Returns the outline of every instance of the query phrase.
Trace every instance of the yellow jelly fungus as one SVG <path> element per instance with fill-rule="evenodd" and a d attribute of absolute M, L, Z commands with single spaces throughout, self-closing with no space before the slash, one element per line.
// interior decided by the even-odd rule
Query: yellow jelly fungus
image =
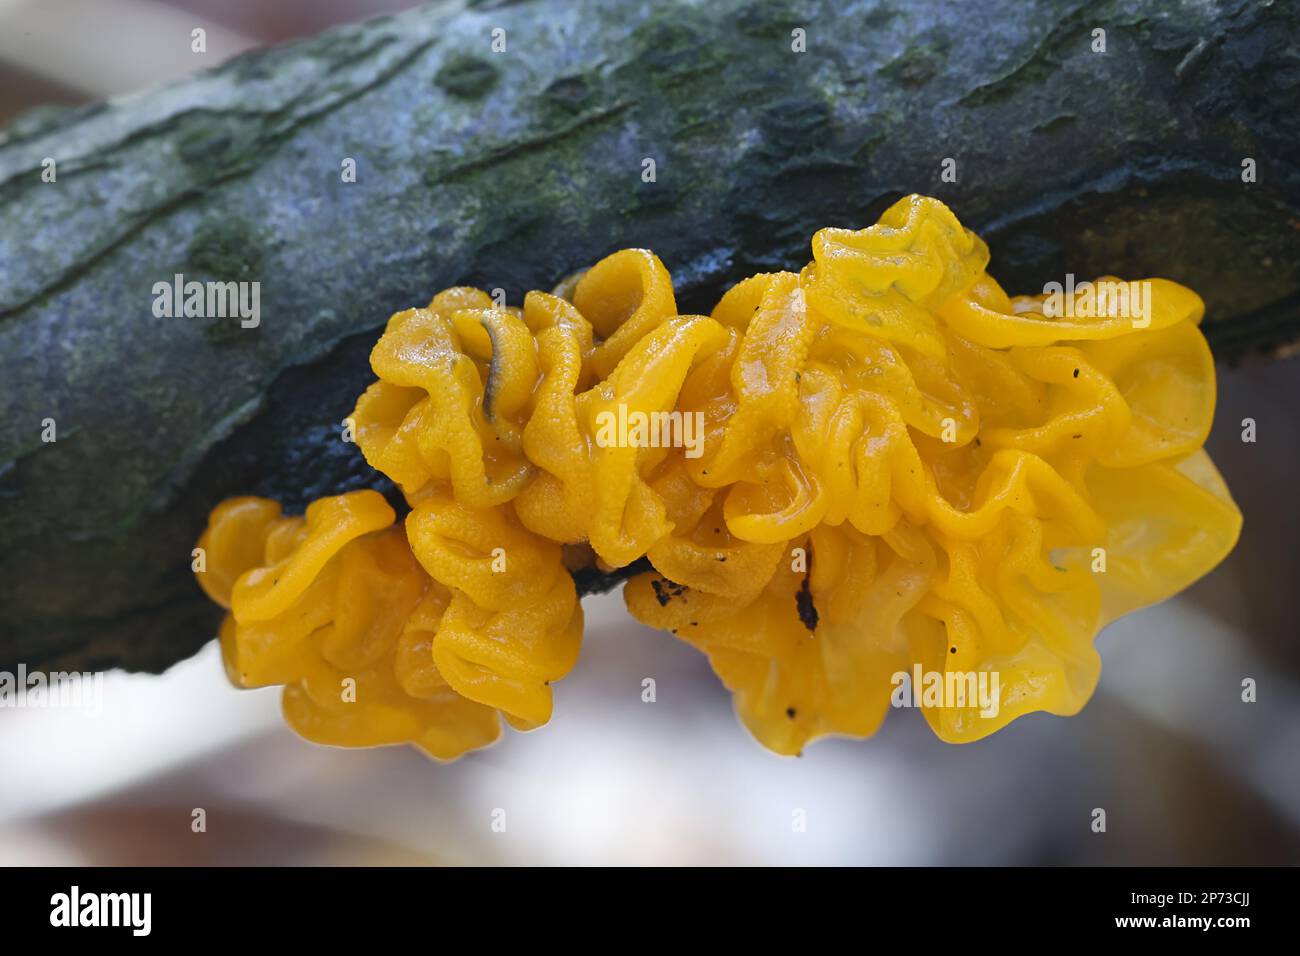
<path fill-rule="evenodd" d="M 449 591 L 422 573 L 389 506 L 378 492 L 362 491 L 314 502 L 302 518 L 281 517 L 278 504 L 259 498 L 234 498 L 217 507 L 198 546 L 205 551 L 207 569 L 198 577 L 211 597 L 230 610 L 220 631 L 223 656 L 230 681 L 244 688 L 283 684 L 283 710 L 287 723 L 307 739 L 343 746 L 412 743 L 438 759 L 452 759 L 470 749 L 491 743 L 500 734 L 497 711 L 454 692 L 435 667 L 429 650 L 451 598 Z"/>
<path fill-rule="evenodd" d="M 282 518 L 273 502 L 238 498 L 217 507 L 201 545 L 210 553 L 199 583 L 231 612 L 221 633 L 228 673 L 241 686 L 284 683 L 286 719 L 307 738 L 346 746 L 410 741 L 443 758 L 494 740 L 498 712 L 520 730 L 548 721 L 552 685 L 575 665 L 583 617 L 564 553 L 579 545 L 606 572 L 646 558 L 653 569 L 628 580 L 624 599 L 636 619 L 671 632 L 705 652 L 749 730 L 771 750 L 792 755 L 821 735 L 869 736 L 880 725 L 906 673 L 941 674 L 959 688 L 996 675 L 994 700 L 916 698 L 928 723 L 947 742 L 978 740 L 1026 712 L 1077 713 L 1100 675 L 1094 635 L 1113 618 L 1172 595 L 1212 569 L 1235 545 L 1242 518 L 1203 447 L 1214 413 L 1215 379 L 1196 294 L 1170 281 L 1102 279 L 1050 295 L 1010 298 L 985 271 L 989 249 L 939 201 L 910 195 L 865 230 L 823 229 L 812 239 L 814 261 L 798 273 L 759 274 L 730 288 L 709 316 L 678 314 L 668 270 L 648 250 L 611 254 L 555 293 L 529 292 L 520 308 L 500 308 L 482 291 L 456 287 L 392 318 L 371 356 L 377 380 L 359 399 L 352 420 L 365 459 L 396 482 L 411 509 L 402 526 L 381 496 L 365 491 L 313 503 L 303 518 Z M 353 676 L 355 701 L 341 702 L 338 684 Z"/>

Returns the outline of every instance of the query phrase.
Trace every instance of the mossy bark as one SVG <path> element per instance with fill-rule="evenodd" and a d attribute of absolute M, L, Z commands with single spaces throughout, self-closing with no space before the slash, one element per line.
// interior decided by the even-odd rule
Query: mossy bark
<path fill-rule="evenodd" d="M 0 136 L 0 666 L 165 668 L 213 637 L 216 615 L 190 579 L 190 550 L 211 506 L 230 493 L 269 494 L 296 509 L 313 496 L 380 483 L 338 425 L 370 377 L 365 357 L 385 318 L 453 283 L 505 288 L 512 301 L 626 245 L 654 248 L 674 273 L 683 311 L 707 310 L 720 289 L 740 275 L 802 265 L 811 233 L 821 225 L 863 226 L 904 192 L 937 194 L 991 241 L 994 273 L 1011 291 L 1032 291 L 1066 273 L 1172 277 L 1200 291 L 1210 307 L 1205 330 L 1223 358 L 1289 343 L 1300 333 L 1300 170 L 1296 158 L 1299 8 L 1287 3 L 1108 0 L 1104 2 L 893 0 L 626 4 L 588 0 L 540 0 L 492 5 L 445 3 L 241 58 L 186 82 L 89 108 L 34 113 Z M 261 323 L 154 317 L 152 287 L 179 272 L 188 279 L 261 282 Z M 43 420 L 54 419 L 57 442 L 42 442 Z M 46 158 L 56 160 L 57 182 L 42 181 Z M 493 29 L 504 29 L 505 52 L 492 52 Z M 1242 182 L 1244 160 L 1254 160 L 1257 181 Z M 643 182 L 644 159 L 655 159 L 655 182 Z M 347 158 L 356 162 L 356 183 L 340 176 Z M 955 161 L 956 182 L 942 179 L 946 158 Z M 807 53 L 791 49 L 805 30 Z"/>

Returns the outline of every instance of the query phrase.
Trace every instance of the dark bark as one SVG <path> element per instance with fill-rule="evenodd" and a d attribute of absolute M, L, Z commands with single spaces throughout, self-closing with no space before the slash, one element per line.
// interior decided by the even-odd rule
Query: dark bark
<path fill-rule="evenodd" d="M 1300 330 L 1300 170 L 1296 158 L 1300 7 L 1252 2 L 981 0 L 715 2 L 694 7 L 544 0 L 495 6 L 444 4 L 241 58 L 193 80 L 105 105 L 29 116 L 0 137 L 0 664 L 159 669 L 191 653 L 214 634 L 215 613 L 190 579 L 190 550 L 211 506 L 230 493 L 265 493 L 296 509 L 313 496 L 379 483 L 337 427 L 370 377 L 365 357 L 387 315 L 453 283 L 505 288 L 513 301 L 625 245 L 652 247 L 676 275 L 683 310 L 706 310 L 726 283 L 754 271 L 801 266 L 816 226 L 869 224 L 897 196 L 914 190 L 942 197 L 993 246 L 993 272 L 1012 291 L 1034 291 L 1067 273 L 1169 276 L 1198 290 L 1208 302 L 1207 333 L 1223 358 L 1291 342 Z M 261 281 L 262 326 L 244 331 L 236 320 L 154 319 L 152 286 L 180 271 L 190 280 Z M 357 160 L 358 182 L 340 182 L 343 158 Z M 507 52 L 490 52 L 492 28 L 506 29 Z M 57 183 L 41 182 L 43 158 L 57 159 Z M 644 157 L 657 160 L 657 183 L 641 182 Z M 790 51 L 794 29 L 806 29 L 808 53 Z M 1255 159 L 1259 181 L 1242 183 L 1242 160 Z M 44 418 L 56 420 L 57 443 L 41 443 Z M 1092 29 L 1106 29 L 1106 53 L 1092 52 Z M 958 182 L 941 181 L 943 159 L 955 159 Z"/>

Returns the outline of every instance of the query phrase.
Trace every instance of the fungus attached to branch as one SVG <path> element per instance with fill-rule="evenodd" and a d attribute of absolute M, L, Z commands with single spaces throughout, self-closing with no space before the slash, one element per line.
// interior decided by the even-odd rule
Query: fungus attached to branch
<path fill-rule="evenodd" d="M 411 509 L 402 526 L 379 494 L 360 492 L 315 502 L 303 518 L 281 518 L 274 503 L 242 498 L 217 507 L 203 543 L 213 554 L 200 581 L 231 613 L 221 634 L 229 673 L 242 686 L 285 683 L 285 717 L 304 737 L 344 745 L 410 742 L 448 758 L 496 738 L 498 713 L 523 730 L 550 718 L 552 685 L 576 663 L 582 623 L 573 556 L 603 574 L 649 562 L 624 588 L 632 615 L 705 651 L 751 732 L 771 750 L 794 755 L 819 735 L 871 735 L 886 713 L 898 672 L 996 673 L 997 705 L 924 706 L 925 717 L 943 740 L 972 741 L 1031 711 L 1075 714 L 1091 695 L 1100 669 L 1092 638 L 1110 619 L 1178 592 L 1212 568 L 1235 544 L 1241 516 L 1202 447 L 1214 412 L 1214 367 L 1198 325 L 1204 307 L 1194 292 L 1166 280 L 1099 280 L 1062 296 L 1008 297 L 986 271 L 988 248 L 936 200 L 911 195 L 866 230 L 824 229 L 813 238 L 814 261 L 799 273 L 758 274 L 731 288 L 708 316 L 678 314 L 669 273 L 651 252 L 625 249 L 599 262 L 572 285 L 571 299 L 532 291 L 518 309 L 496 308 L 484 292 L 456 287 L 393 317 L 371 356 L 377 379 L 356 404 L 357 441 L 368 462 L 397 482 Z M 686 421 L 701 425 L 702 451 L 604 430 L 609 421 Z M 339 698 L 349 676 L 356 696 Z"/>

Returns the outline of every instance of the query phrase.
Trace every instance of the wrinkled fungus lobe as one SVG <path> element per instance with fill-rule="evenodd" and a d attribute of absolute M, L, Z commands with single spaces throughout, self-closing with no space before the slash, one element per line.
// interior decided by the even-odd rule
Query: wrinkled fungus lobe
<path fill-rule="evenodd" d="M 673 633 L 706 653 L 747 727 L 769 749 L 792 755 L 821 735 L 870 736 L 884 719 L 899 671 L 997 673 L 1000 696 L 994 717 L 975 702 L 922 709 L 935 734 L 950 742 L 974 741 L 1029 711 L 1075 714 L 1093 693 L 1101 665 L 1092 640 L 1109 620 L 1172 595 L 1209 571 L 1234 546 L 1242 519 L 1203 446 L 1214 413 L 1215 381 L 1197 294 L 1168 280 L 1147 280 L 1149 307 L 1141 316 L 1120 315 L 1114 300 L 1074 290 L 1063 308 L 1045 309 L 1046 296 L 1009 298 L 986 272 L 988 248 L 939 201 L 911 195 L 863 230 L 823 229 L 812 240 L 814 260 L 799 273 L 758 274 L 730 288 L 709 316 L 678 314 L 668 271 L 650 251 L 629 248 L 605 258 L 555 294 L 529 292 L 520 308 L 498 308 L 483 291 L 456 287 L 391 318 L 370 359 L 378 379 L 356 402 L 355 437 L 368 462 L 397 483 L 411 509 L 402 523 L 379 493 L 362 491 L 314 502 L 303 517 L 283 517 L 275 502 L 243 497 L 219 505 L 200 544 L 208 555 L 199 583 L 230 612 L 220 634 L 229 677 L 241 687 L 283 684 L 286 721 L 307 739 L 348 747 L 409 742 L 444 760 L 493 741 L 502 715 L 517 730 L 547 722 L 553 685 L 577 659 L 583 617 L 571 573 L 575 553 L 606 571 L 647 557 L 654 570 L 628 580 L 624 599 L 636 619 Z M 602 413 L 700 413 L 703 450 L 598 440 Z"/>

